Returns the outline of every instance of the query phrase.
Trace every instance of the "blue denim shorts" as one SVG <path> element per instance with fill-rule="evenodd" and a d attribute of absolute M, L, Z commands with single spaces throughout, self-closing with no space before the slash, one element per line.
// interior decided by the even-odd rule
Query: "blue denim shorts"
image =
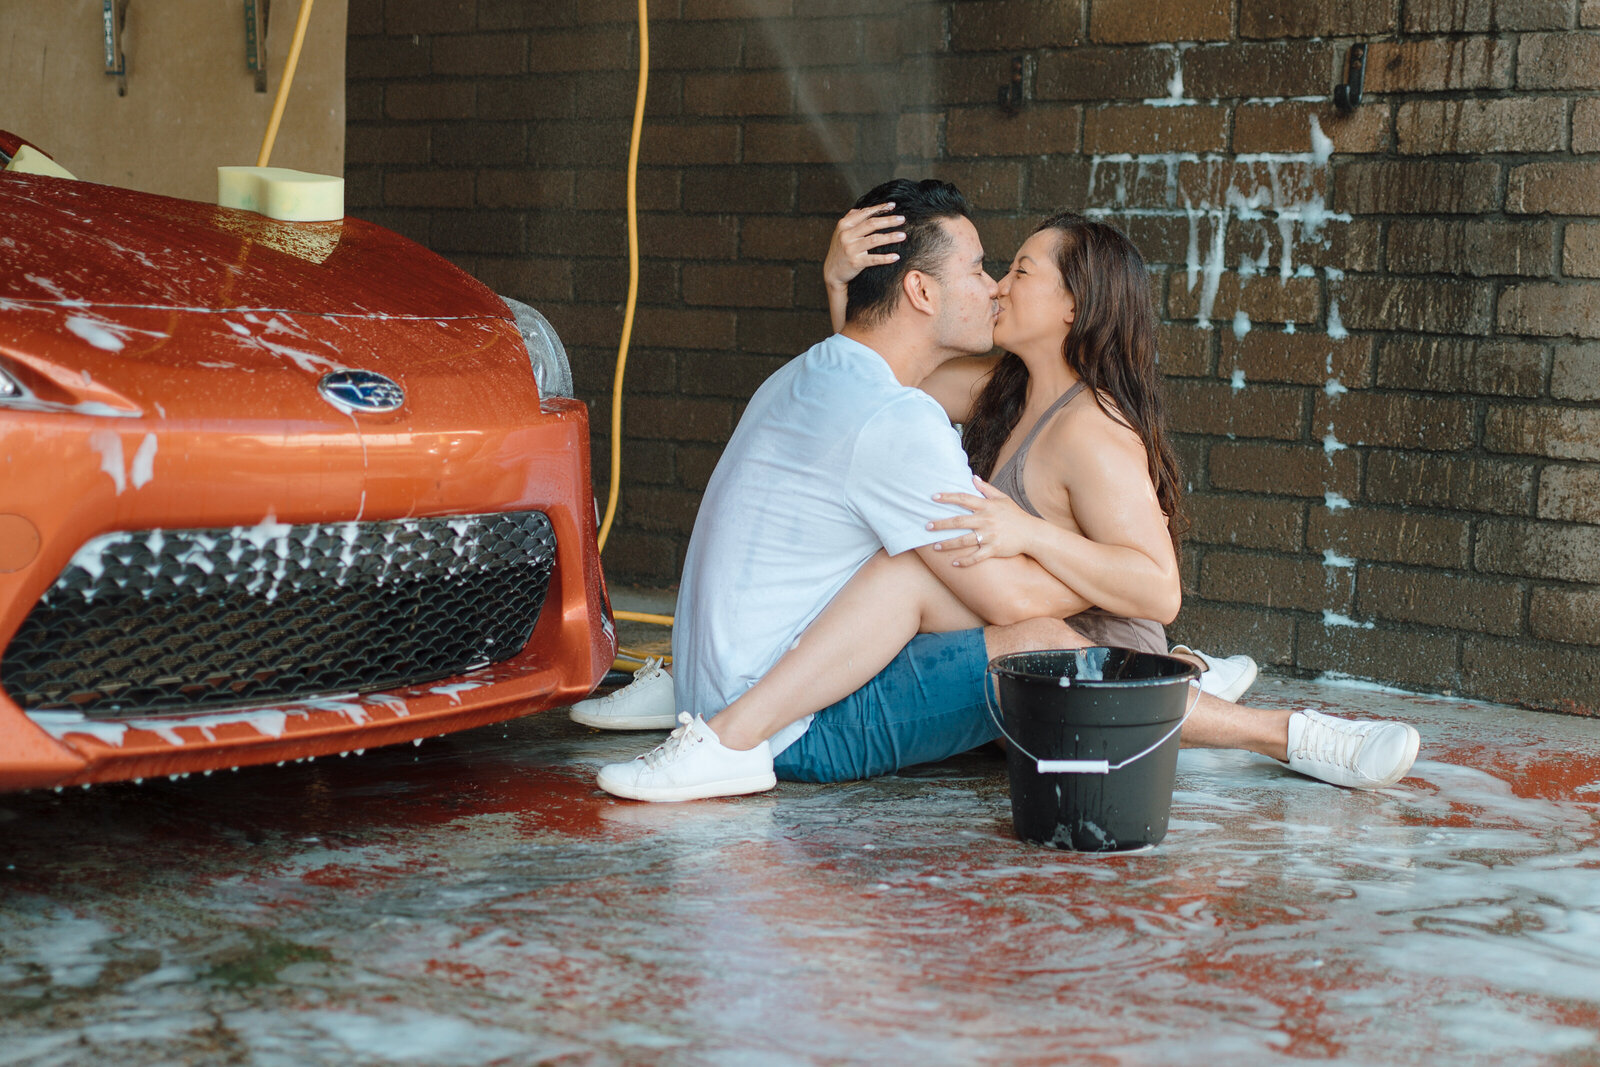
<path fill-rule="evenodd" d="M 846 698 L 816 714 L 805 734 L 775 757 L 774 768 L 779 779 L 814 782 L 847 781 L 891 773 L 903 767 L 945 759 L 994 739 L 999 733 L 987 711 L 984 693 L 988 657 L 982 628 L 938 634 L 919 634 L 872 680 Z"/>

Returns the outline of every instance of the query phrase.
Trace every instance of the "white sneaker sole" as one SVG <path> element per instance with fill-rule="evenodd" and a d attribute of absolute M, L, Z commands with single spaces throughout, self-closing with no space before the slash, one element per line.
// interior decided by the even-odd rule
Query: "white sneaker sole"
<path fill-rule="evenodd" d="M 627 716 L 587 711 L 576 705 L 569 713 L 569 718 L 576 723 L 598 729 L 620 731 L 671 730 L 678 725 L 675 713 Z"/>
<path fill-rule="evenodd" d="M 626 799 L 649 802 L 674 802 L 757 793 L 776 788 L 776 777 L 772 771 L 760 775 L 673 787 L 640 787 L 618 782 L 608 782 L 603 773 L 597 776 L 597 783 L 604 791 Z"/>
<path fill-rule="evenodd" d="M 1377 782 L 1368 788 L 1385 788 L 1395 784 L 1406 776 L 1412 768 L 1420 750 L 1420 736 L 1417 730 L 1408 724 L 1403 724 L 1409 737 L 1405 756 L 1397 772 L 1385 780 Z"/>

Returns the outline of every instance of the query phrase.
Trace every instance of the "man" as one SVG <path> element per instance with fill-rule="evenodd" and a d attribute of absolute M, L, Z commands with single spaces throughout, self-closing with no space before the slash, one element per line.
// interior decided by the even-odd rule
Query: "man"
<path fill-rule="evenodd" d="M 845 328 L 775 373 L 754 395 L 708 486 L 693 533 L 680 589 L 674 637 L 674 686 L 687 720 L 660 748 L 635 761 L 603 767 L 598 784 L 615 794 L 643 800 L 681 800 L 770 789 L 778 776 L 823 781 L 860 777 L 948 757 L 995 737 L 983 691 L 987 660 L 1005 653 L 1085 644 L 1062 620 L 1090 605 L 1026 556 L 990 559 L 975 567 L 940 566 L 931 544 L 950 534 L 927 530 L 928 519 L 962 512 L 930 503 L 935 493 L 965 493 L 972 479 L 958 438 L 938 403 L 915 387 L 946 360 L 990 351 L 998 287 L 983 271 L 983 250 L 964 198 L 948 183 L 897 180 L 866 193 L 857 206 L 894 201 L 905 235 L 896 262 L 866 269 L 850 285 Z M 708 721 L 765 675 L 860 568 L 882 550 L 909 563 L 913 552 L 929 565 L 924 630 L 870 683 L 818 713 L 779 728 L 768 740 L 724 736 Z M 1416 756 L 1416 731 L 1398 723 L 1354 723 L 1301 713 L 1257 711 L 1202 696 L 1183 734 L 1187 744 L 1247 748 L 1279 759 L 1341 785 L 1386 785 L 1402 776 Z M 952 625 L 944 620 L 975 618 L 987 626 Z"/>

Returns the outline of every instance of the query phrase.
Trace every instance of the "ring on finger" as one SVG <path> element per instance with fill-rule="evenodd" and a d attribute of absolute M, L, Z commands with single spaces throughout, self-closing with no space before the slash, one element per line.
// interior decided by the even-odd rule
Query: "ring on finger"
<path fill-rule="evenodd" d="M 983 538 L 981 533 L 977 533 L 975 536 L 975 540 L 978 545 L 981 545 L 983 542 Z"/>

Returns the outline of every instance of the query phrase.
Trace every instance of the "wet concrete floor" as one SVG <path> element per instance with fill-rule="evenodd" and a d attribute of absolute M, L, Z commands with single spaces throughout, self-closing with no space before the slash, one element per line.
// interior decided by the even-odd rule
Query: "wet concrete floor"
<path fill-rule="evenodd" d="M 835 1064 L 1259 1063 L 1600 1064 L 1600 722 L 1467 703 L 1262 679 L 1254 700 L 1408 717 L 1423 733 L 1423 751 L 1412 778 L 1377 794 L 1337 790 L 1242 753 L 1183 753 L 1168 839 L 1146 854 L 1100 857 L 1032 848 L 1012 838 L 1003 758 L 988 750 L 888 779 L 840 786 L 783 785 L 765 796 L 685 805 L 643 805 L 611 799 L 591 786 L 597 765 L 634 754 L 656 736 L 591 733 L 556 713 L 360 757 L 75 792 L 0 796 L 0 1064 Z"/>

